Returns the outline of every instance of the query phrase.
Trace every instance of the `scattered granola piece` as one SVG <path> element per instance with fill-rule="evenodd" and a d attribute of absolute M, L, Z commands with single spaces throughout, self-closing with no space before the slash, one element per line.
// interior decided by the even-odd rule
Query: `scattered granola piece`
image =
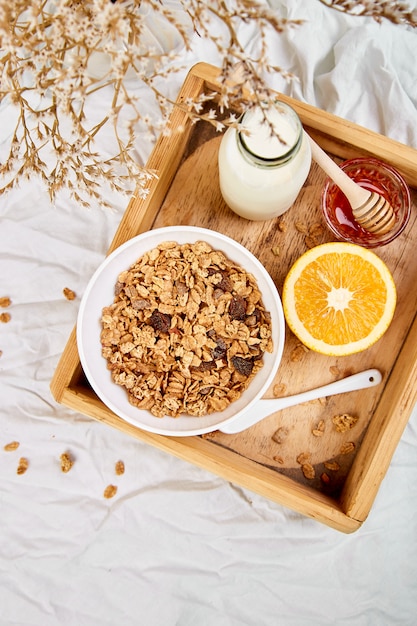
<path fill-rule="evenodd" d="M 17 474 L 20 475 L 25 473 L 28 468 L 29 464 L 28 459 L 24 457 L 22 457 L 19 459 L 19 463 L 17 469 Z"/>
<path fill-rule="evenodd" d="M 324 431 L 319 429 L 312 429 L 312 434 L 316 437 L 322 437 L 324 435 Z"/>
<path fill-rule="evenodd" d="M 296 230 L 301 233 L 307 235 L 308 233 L 308 229 L 306 224 L 302 222 L 298 221 L 294 223 Z"/>
<path fill-rule="evenodd" d="M 329 369 L 330 372 L 333 376 L 338 377 L 340 374 L 340 369 L 336 366 L 331 366 Z"/>
<path fill-rule="evenodd" d="M 331 471 L 338 471 L 340 468 L 340 464 L 335 461 L 325 461 L 324 464 L 325 468 Z"/>
<path fill-rule="evenodd" d="M 324 472 L 323 472 L 320 477 L 323 483 L 328 484 L 330 482 L 330 478 L 328 474 Z"/>
<path fill-rule="evenodd" d="M 311 480 L 315 478 L 315 470 L 312 464 L 310 463 L 304 463 L 301 467 L 302 471 L 304 475 L 307 479 Z"/>
<path fill-rule="evenodd" d="M 355 449 L 355 443 L 353 442 L 347 442 L 343 444 L 340 449 L 340 454 L 344 455 L 351 454 Z"/>
<path fill-rule="evenodd" d="M 310 227 L 309 231 L 309 235 L 313 237 L 320 237 L 323 235 L 324 231 L 324 226 L 320 222 L 316 222 Z"/>
<path fill-rule="evenodd" d="M 216 436 L 216 431 L 210 431 L 212 432 L 204 433 L 201 436 L 202 439 L 214 439 Z"/>
<path fill-rule="evenodd" d="M 307 452 L 303 453 L 300 453 L 297 457 L 297 459 L 296 459 L 299 464 L 302 465 L 309 463 L 311 460 L 311 453 Z"/>
<path fill-rule="evenodd" d="M 280 247 L 278 246 L 276 246 L 272 248 L 272 253 L 276 256 L 280 256 Z"/>
<path fill-rule="evenodd" d="M 66 287 L 63 289 L 63 293 L 66 299 L 71 301 L 75 299 L 76 295 L 74 291 Z"/>
<path fill-rule="evenodd" d="M 0 322 L 4 323 L 8 323 L 11 319 L 11 315 L 8 313 L 1 313 L 0 316 Z"/>
<path fill-rule="evenodd" d="M 125 470 L 125 466 L 123 461 L 122 460 L 118 460 L 115 465 L 115 471 L 116 475 L 120 475 L 124 474 Z"/>
<path fill-rule="evenodd" d="M 310 249 L 316 246 L 317 244 L 317 242 L 315 238 L 310 236 L 306 236 L 305 239 L 305 243 L 307 247 L 308 248 Z"/>
<path fill-rule="evenodd" d="M 333 424 L 335 425 L 336 431 L 342 433 L 347 431 L 353 428 L 357 422 L 359 418 L 346 413 L 337 415 L 332 418 Z"/>
<path fill-rule="evenodd" d="M 71 455 L 67 452 L 62 454 L 61 454 L 60 458 L 61 464 L 61 468 L 62 472 L 66 473 L 70 471 L 74 463 L 74 461 Z"/>
<path fill-rule="evenodd" d="M 273 393 L 274 397 L 280 397 L 284 395 L 286 391 L 287 387 L 284 383 L 278 383 L 274 385 L 273 389 Z"/>
<path fill-rule="evenodd" d="M 284 461 L 283 457 L 279 456 L 273 456 L 273 460 L 280 464 L 281 465 L 285 464 L 284 463 Z"/>
<path fill-rule="evenodd" d="M 278 223 L 278 230 L 281 232 L 286 232 L 287 230 L 287 225 L 284 220 L 280 220 Z"/>
<path fill-rule="evenodd" d="M 321 243 L 323 235 L 325 231 L 324 226 L 320 223 L 314 223 L 309 229 L 306 237 L 305 238 L 305 243 L 308 248 L 312 248 Z"/>
<path fill-rule="evenodd" d="M 303 344 L 299 343 L 292 351 L 290 355 L 290 361 L 294 363 L 300 361 L 305 355 L 310 350 Z"/>
<path fill-rule="evenodd" d="M 103 494 L 105 498 L 109 499 L 115 496 L 117 492 L 117 486 L 109 484 L 105 489 Z"/>
<path fill-rule="evenodd" d="M 315 404 L 319 404 L 323 406 L 327 403 L 327 398 L 325 397 L 321 397 L 323 398 L 317 398 L 307 401 L 306 404 L 311 404 L 309 405 Z"/>
<path fill-rule="evenodd" d="M 8 297 L 0 297 L 0 307 L 5 308 L 9 307 L 11 304 L 11 299 Z"/>
<path fill-rule="evenodd" d="M 272 438 L 276 443 L 281 444 L 285 441 L 287 437 L 289 432 L 287 428 L 283 427 L 279 427 L 272 436 Z"/>
<path fill-rule="evenodd" d="M 312 429 L 312 434 L 317 437 L 319 437 L 323 436 L 324 432 L 324 420 L 320 420 L 316 427 Z"/>
<path fill-rule="evenodd" d="M 4 450 L 7 451 L 13 451 L 17 449 L 19 447 L 20 443 L 17 441 L 13 441 L 5 445 L 4 446 Z"/>

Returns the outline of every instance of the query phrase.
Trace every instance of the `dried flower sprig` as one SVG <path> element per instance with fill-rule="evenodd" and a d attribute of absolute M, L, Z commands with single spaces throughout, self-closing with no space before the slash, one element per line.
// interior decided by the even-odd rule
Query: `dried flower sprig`
<path fill-rule="evenodd" d="M 220 107 L 230 107 L 242 98 L 243 90 L 259 100 L 271 97 L 266 78 L 273 71 L 291 77 L 284 70 L 268 63 L 267 35 L 271 30 L 278 33 L 301 22 L 281 19 L 265 5 L 252 0 L 217 1 L 185 0 L 35 0 L 0 0 L 0 55 L 1 73 L 0 102 L 15 107 L 15 125 L 10 134 L 9 152 L 0 167 L 1 193 L 36 175 L 43 180 L 53 201 L 59 191 L 68 189 L 72 197 L 81 204 L 103 203 L 103 185 L 117 192 L 130 192 L 135 188 L 145 196 L 152 172 L 148 172 L 138 158 L 136 141 L 140 132 L 153 141 L 160 132 L 167 132 L 166 123 L 175 101 L 166 90 L 169 77 L 184 70 L 179 61 L 184 51 L 191 50 L 193 37 L 202 37 L 220 53 L 222 60 Z M 215 95 L 204 94 L 197 101 L 185 103 L 187 114 L 195 120 L 205 119 L 220 129 L 237 121 L 233 118 L 220 122 L 214 109 L 203 113 L 203 104 Z M 257 25 L 258 43 L 256 52 L 251 58 L 239 37 L 239 26 L 244 23 Z M 164 32 L 164 40 L 173 43 L 168 50 L 156 36 Z M 112 128 L 112 145 L 102 130 Z M 105 116 L 96 114 L 105 104 Z"/>
<path fill-rule="evenodd" d="M 407 3 L 388 0 L 363 0 L 359 1 L 345 0 L 319 0 L 325 5 L 356 16 L 370 16 L 380 21 L 384 18 L 396 24 L 405 24 L 415 28 L 417 25 L 417 12 L 411 9 Z"/>

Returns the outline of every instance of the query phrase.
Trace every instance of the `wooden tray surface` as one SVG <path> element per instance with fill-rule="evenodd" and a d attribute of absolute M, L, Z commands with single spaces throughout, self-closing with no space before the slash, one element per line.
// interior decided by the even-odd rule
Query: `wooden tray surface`
<path fill-rule="evenodd" d="M 383 374 L 383 382 L 377 387 L 307 403 L 278 412 L 236 436 L 217 432 L 199 437 L 164 437 L 145 432 L 125 422 L 107 409 L 88 386 L 81 369 L 74 328 L 51 383 L 52 393 L 59 402 L 119 429 L 344 532 L 351 532 L 359 528 L 367 516 L 417 398 L 417 254 L 417 194 L 417 154 L 415 150 L 305 104 L 280 96 L 297 111 L 306 129 L 332 156 L 345 159 L 363 155 L 371 155 L 389 162 L 403 174 L 411 188 L 413 204 L 411 219 L 406 231 L 394 242 L 375 251 L 392 271 L 398 292 L 398 304 L 392 324 L 385 335 L 371 348 L 360 354 L 339 358 L 320 355 L 305 349 L 288 329 L 282 363 L 266 397 L 292 394 L 316 387 L 369 367 L 377 367 Z M 183 86 L 170 121 L 172 129 L 184 129 L 158 141 L 147 165 L 159 174 L 146 200 L 132 198 L 110 248 L 109 252 L 128 239 L 150 228 L 183 224 L 195 225 L 219 231 L 242 243 L 262 261 L 281 293 L 284 279 L 292 263 L 310 246 L 333 240 L 321 218 L 319 204 L 325 174 L 314 164 L 296 203 L 280 218 L 264 222 L 251 222 L 237 216 L 224 203 L 219 189 L 217 155 L 221 137 L 207 122 L 191 125 L 180 106 L 183 101 L 204 91 L 219 90 L 216 79 L 219 69 L 199 63 L 190 72 Z M 346 413 L 359 418 L 355 426 L 345 432 L 337 432 L 332 417 Z M 309 454 L 315 473 L 314 478 L 306 478 L 297 459 L 301 453 Z"/>

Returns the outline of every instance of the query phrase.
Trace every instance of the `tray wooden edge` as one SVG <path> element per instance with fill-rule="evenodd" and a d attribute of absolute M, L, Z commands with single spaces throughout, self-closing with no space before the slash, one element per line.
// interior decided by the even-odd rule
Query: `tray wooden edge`
<path fill-rule="evenodd" d="M 138 428 L 124 421 L 103 405 L 93 392 L 75 388 L 65 390 L 61 398 L 61 402 L 74 410 L 130 435 L 143 442 L 195 465 L 220 477 L 311 518 L 321 522 L 336 530 L 346 533 L 352 533 L 361 526 L 361 521 L 347 516 L 342 510 L 336 500 L 308 488 L 275 471 L 212 443 L 203 437 L 175 437 L 158 435 Z M 237 459 L 236 465 L 230 464 L 233 456 Z"/>
<path fill-rule="evenodd" d="M 129 425 L 106 408 L 93 393 L 89 394 L 84 388 L 70 387 L 82 372 L 76 342 L 76 327 L 72 332 L 62 353 L 50 384 L 51 392 L 56 401 L 84 414 L 129 433 L 139 439 L 197 465 L 342 532 L 348 533 L 356 531 L 367 518 L 383 477 L 389 466 L 400 437 L 405 427 L 417 398 L 415 383 L 417 368 L 417 355 L 414 347 L 417 343 L 417 314 L 407 340 L 404 344 L 384 391 L 392 399 L 390 405 L 398 418 L 394 425 L 390 415 L 378 407 L 348 477 L 339 502 L 274 472 L 274 481 L 271 485 L 271 470 L 240 456 L 238 467 L 230 467 L 230 455 L 235 454 L 198 437 L 176 438 L 151 434 Z M 411 186 L 417 186 L 417 172 L 411 164 L 415 162 L 417 151 L 357 125 L 281 94 L 282 99 L 293 106 L 313 137 L 329 152 L 342 158 L 349 158 L 368 151 L 400 169 Z M 174 122 L 185 129 L 173 138 L 160 137 L 147 164 L 148 169 L 159 170 L 159 180 L 152 181 L 147 199 L 132 197 L 109 249 L 108 253 L 132 236 L 150 228 L 155 214 L 167 192 L 180 161 L 191 131 L 186 112 L 180 107 L 173 111 Z M 178 104 L 183 103 L 187 97 L 199 95 L 205 88 L 218 89 L 219 69 L 206 63 L 197 63 L 189 72 L 178 97 Z M 374 456 L 369 455 L 364 443 L 372 449 Z"/>
<path fill-rule="evenodd" d="M 417 316 L 416 316 L 387 382 L 382 395 L 365 434 L 363 441 L 356 455 L 355 460 L 345 482 L 340 499 L 340 503 L 346 514 L 358 519 L 365 519 L 369 512 L 374 501 L 382 481 L 389 467 L 396 448 L 409 419 L 417 399 L 416 381 L 417 377 Z"/>
<path fill-rule="evenodd" d="M 369 129 L 331 113 L 327 112 L 307 103 L 279 93 L 279 99 L 286 102 L 296 110 L 303 124 L 324 150 L 345 160 L 366 154 L 373 155 L 391 164 L 400 170 L 408 184 L 417 188 L 416 150 L 412 148 Z M 218 79 L 221 73 L 220 68 L 201 62 L 191 68 L 190 73 L 199 78 L 214 91 L 219 89 Z"/>

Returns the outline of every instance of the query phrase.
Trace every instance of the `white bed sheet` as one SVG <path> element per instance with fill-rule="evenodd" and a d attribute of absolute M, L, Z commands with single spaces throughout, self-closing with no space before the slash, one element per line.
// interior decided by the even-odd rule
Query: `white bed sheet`
<path fill-rule="evenodd" d="M 87 282 L 105 254 L 127 204 L 125 197 L 111 197 L 114 210 L 84 209 L 62 196 L 53 207 L 37 180 L 32 180 L 0 201 L 0 296 L 11 296 L 11 323 L 0 325 L 0 561 L 0 626 L 112 625 L 187 626 L 334 626 L 415 625 L 417 608 L 417 410 L 409 421 L 367 521 L 354 535 L 344 535 L 55 403 L 48 386 L 76 318 L 79 301 Z M 273 61 L 298 75 L 299 81 L 290 85 L 277 75 L 272 87 L 417 148 L 417 33 L 404 26 L 347 16 L 312 0 L 270 0 L 271 7 L 285 17 L 306 19 L 304 26 L 269 42 Z M 186 69 L 201 60 L 219 64 L 216 54 L 196 35 L 193 50 L 182 55 Z M 7 137 L 10 110 L 0 108 L 0 155 Z M 76 461 L 68 475 L 61 472 L 58 457 L 67 450 Z M 19 477 L 15 471 L 20 455 L 30 459 L 29 471 Z M 110 501 L 103 498 L 103 489 L 110 483 L 117 484 L 119 493 Z M 248 51 L 256 40 L 256 30 L 242 29 Z M 127 467 L 124 476 L 115 477 L 114 463 L 121 458 Z M 69 302 L 61 296 L 64 285 L 76 291 L 77 299 Z M 145 161 L 152 147 L 141 140 L 137 153 Z M 3 446 L 14 439 L 21 443 L 17 452 L 4 452 Z M 185 69 L 169 87 L 175 95 L 184 77 Z"/>

